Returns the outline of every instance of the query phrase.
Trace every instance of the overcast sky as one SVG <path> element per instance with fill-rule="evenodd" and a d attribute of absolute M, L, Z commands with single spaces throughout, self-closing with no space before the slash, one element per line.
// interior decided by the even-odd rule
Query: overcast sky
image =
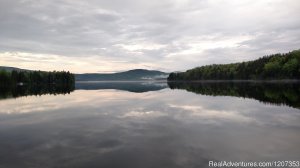
<path fill-rule="evenodd" d="M 209 64 L 230 63 L 251 60 L 269 54 L 287 52 L 300 48 L 300 0 L 294 0 L 151 0 L 35 0 L 0 0 L 0 65 L 40 70 L 68 70 L 76 73 L 95 72 L 114 72 L 136 68 L 155 69 L 165 71 L 180 71 L 199 66 Z"/>

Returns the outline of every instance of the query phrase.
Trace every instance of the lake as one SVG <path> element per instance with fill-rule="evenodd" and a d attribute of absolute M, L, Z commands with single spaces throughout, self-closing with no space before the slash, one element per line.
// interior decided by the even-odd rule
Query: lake
<path fill-rule="evenodd" d="M 181 83 L 149 82 L 87 82 L 85 83 L 77 83 L 75 89 L 65 91 L 57 90 L 49 92 L 43 90 L 32 93 L 27 90 L 18 89 L 10 93 L 6 90 L 5 94 L 1 95 L 0 106 L 0 167 L 100 167 L 145 168 L 208 167 L 208 161 L 273 161 L 300 160 L 300 83 L 286 83 L 234 82 Z"/>

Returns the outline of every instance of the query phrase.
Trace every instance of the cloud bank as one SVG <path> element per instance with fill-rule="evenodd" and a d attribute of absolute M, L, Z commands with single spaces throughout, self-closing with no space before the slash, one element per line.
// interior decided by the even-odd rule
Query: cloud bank
<path fill-rule="evenodd" d="M 216 63 L 230 63 L 255 59 L 264 55 L 281 52 L 286 52 L 300 48 L 300 2 L 296 0 L 246 0 L 242 1 L 236 0 L 229 1 L 221 0 L 155 0 L 149 1 L 127 0 L 88 0 L 84 1 L 70 0 L 44 0 L 40 1 L 26 0 L 17 0 L 13 1 L 3 0 L 0 4 L 0 65 L 15 66 L 22 68 L 50 70 L 69 70 L 77 73 L 118 71 L 136 68 L 156 69 L 166 71 L 184 70 L 198 66 Z"/>

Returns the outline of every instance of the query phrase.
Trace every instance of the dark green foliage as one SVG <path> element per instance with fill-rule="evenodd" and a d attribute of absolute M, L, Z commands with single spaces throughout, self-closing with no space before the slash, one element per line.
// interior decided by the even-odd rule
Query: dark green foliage
<path fill-rule="evenodd" d="M 0 86 L 4 86 L 11 85 L 12 84 L 12 80 L 11 75 L 10 73 L 5 71 L 6 70 L 0 70 Z"/>
<path fill-rule="evenodd" d="M 171 73 L 167 79 L 171 81 L 177 80 L 181 81 L 188 80 L 244 80 L 267 79 L 300 79 L 300 50 L 296 50 L 285 54 L 276 54 L 268 56 L 263 57 L 257 60 L 239 63 L 228 64 L 210 65 L 199 67 L 185 71 L 187 72 Z"/>
<path fill-rule="evenodd" d="M 169 87 L 172 89 L 184 89 L 188 91 L 203 95 L 220 96 L 231 96 L 255 99 L 265 103 L 270 103 L 274 104 L 283 105 L 282 104 L 297 108 L 300 108 L 300 83 L 296 82 L 271 82 L 267 83 L 259 82 L 168 82 Z"/>
<path fill-rule="evenodd" d="M 14 70 L 10 71 L 0 70 L 0 87 L 14 86 L 21 85 L 42 85 L 46 84 L 57 85 L 73 85 L 74 87 L 75 80 L 74 75 L 69 72 L 65 72 L 65 71 L 58 72 L 54 71 L 54 72 L 34 71 L 20 71 Z"/>

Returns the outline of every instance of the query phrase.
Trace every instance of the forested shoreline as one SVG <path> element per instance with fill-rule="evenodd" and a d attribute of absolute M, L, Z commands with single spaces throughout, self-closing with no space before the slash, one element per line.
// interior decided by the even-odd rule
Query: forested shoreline
<path fill-rule="evenodd" d="M 185 72 L 174 72 L 169 74 L 168 81 L 184 81 L 207 80 L 256 80 L 289 79 L 300 79 L 300 50 L 296 50 L 291 52 L 283 54 L 275 54 L 263 57 L 253 61 L 244 62 L 240 63 L 224 64 L 216 64 L 204 66 L 199 67 L 188 70 Z"/>
<path fill-rule="evenodd" d="M 3 87 L 7 87 L 25 85 L 43 85 L 47 84 L 52 85 L 63 85 L 74 86 L 75 80 L 74 76 L 72 73 L 64 71 L 55 71 L 51 72 L 39 71 L 25 71 L 11 70 L 13 71 L 0 70 L 0 86 Z"/>

